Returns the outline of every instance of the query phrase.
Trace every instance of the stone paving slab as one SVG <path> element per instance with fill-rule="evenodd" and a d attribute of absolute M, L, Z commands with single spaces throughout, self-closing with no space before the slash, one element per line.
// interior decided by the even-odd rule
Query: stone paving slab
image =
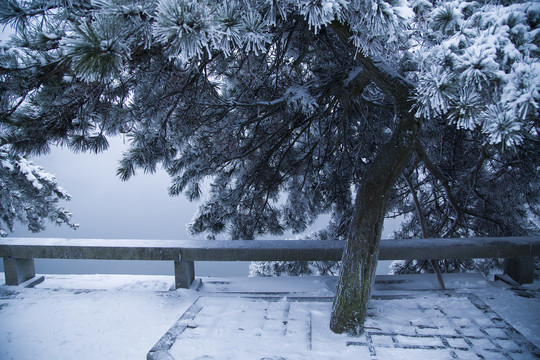
<path fill-rule="evenodd" d="M 365 333 L 360 338 L 334 334 L 328 329 L 332 297 L 235 297 L 201 296 L 193 304 L 149 352 L 147 359 L 258 359 L 262 360 L 329 359 L 368 359 L 372 360 L 397 359 L 531 359 L 540 358 L 540 350 L 476 296 L 470 293 L 452 294 L 436 292 L 429 292 L 420 294 L 375 296 L 371 301 Z"/>

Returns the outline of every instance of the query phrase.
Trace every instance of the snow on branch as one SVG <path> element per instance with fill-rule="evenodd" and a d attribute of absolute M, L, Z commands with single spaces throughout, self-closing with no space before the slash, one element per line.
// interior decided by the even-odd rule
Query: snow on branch
<path fill-rule="evenodd" d="M 60 200 L 70 200 L 70 195 L 57 184 L 55 177 L 21 156 L 13 154 L 5 145 L 0 151 L 0 236 L 7 236 L 9 232 L 13 231 L 14 223 L 18 221 L 28 226 L 29 231 L 37 232 L 45 229 L 45 219 L 58 225 L 66 224 L 75 230 L 78 226 L 71 221 L 71 213 L 58 205 Z"/>
<path fill-rule="evenodd" d="M 434 116 L 448 116 L 449 120 L 460 128 L 472 129 L 477 128 L 484 132 L 489 143 L 511 149 L 520 144 L 535 125 L 534 119 L 539 116 L 540 88 L 540 65 L 538 59 L 539 48 L 536 39 L 538 35 L 537 20 L 540 15 L 540 8 L 533 3 L 515 4 L 507 7 L 488 5 L 481 7 L 470 2 L 458 3 L 443 3 L 430 12 L 432 29 L 439 32 L 431 37 L 439 42 L 419 49 L 415 54 L 421 67 L 415 98 L 416 102 L 416 115 L 427 119 Z"/>

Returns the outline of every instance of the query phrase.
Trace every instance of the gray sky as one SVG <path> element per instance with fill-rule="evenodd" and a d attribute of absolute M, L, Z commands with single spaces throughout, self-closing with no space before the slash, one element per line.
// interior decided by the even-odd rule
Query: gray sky
<path fill-rule="evenodd" d="M 115 174 L 121 154 L 126 148 L 122 138 L 110 138 L 110 149 L 100 154 L 81 153 L 75 154 L 65 148 L 54 148 L 50 154 L 32 159 L 35 164 L 43 166 L 46 171 L 56 175 L 58 183 L 72 195 L 72 200 L 63 205 L 73 213 L 73 220 L 81 226 L 75 231 L 66 226 L 59 227 L 49 223 L 45 231 L 37 235 L 41 237 L 117 238 L 174 239 L 189 239 L 185 226 L 192 218 L 197 205 L 186 200 L 182 195 L 174 198 L 168 195 L 167 188 L 170 182 L 168 175 L 163 170 L 153 174 L 145 174 L 141 171 L 127 182 L 122 182 Z M 12 236 L 36 236 L 20 225 Z"/>
<path fill-rule="evenodd" d="M 119 160 L 127 147 L 122 137 L 109 138 L 110 148 L 101 154 L 83 153 L 74 153 L 66 148 L 53 148 L 49 154 L 31 159 L 35 164 L 43 167 L 45 171 L 56 175 L 57 182 L 71 194 L 72 200 L 63 204 L 73 215 L 74 222 L 79 223 L 79 229 L 73 230 L 65 225 L 59 226 L 49 223 L 46 230 L 37 234 L 32 233 L 20 224 L 11 236 L 17 237 L 28 236 L 51 237 L 152 239 L 192 239 L 185 228 L 197 211 L 198 203 L 188 201 L 184 196 L 170 197 L 167 191 L 171 179 L 163 169 L 153 174 L 145 174 L 142 170 L 126 182 L 121 181 L 116 175 Z M 329 216 L 322 216 L 308 231 L 316 230 L 325 226 Z M 387 220 L 383 238 L 389 238 L 395 220 Z M 290 232 L 280 237 L 284 239 L 294 237 Z M 218 238 L 226 238 L 225 234 Z M 202 238 L 201 234 L 195 238 Z"/>

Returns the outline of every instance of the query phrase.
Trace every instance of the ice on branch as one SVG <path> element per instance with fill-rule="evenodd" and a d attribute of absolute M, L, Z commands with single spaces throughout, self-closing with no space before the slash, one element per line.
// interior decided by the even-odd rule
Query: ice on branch
<path fill-rule="evenodd" d="M 243 44 L 242 23 L 242 13 L 237 2 L 230 1 L 232 2 L 225 2 L 218 6 L 216 13 L 217 31 L 213 33 L 212 43 L 213 47 L 222 50 L 227 57 L 232 51 L 236 47 L 240 48 Z"/>
<path fill-rule="evenodd" d="M 525 119 L 529 114 L 540 111 L 540 63 L 530 61 L 524 62 L 516 63 L 507 79 L 507 86 L 505 87 L 501 98 L 506 107 L 515 113 L 519 118 Z"/>
<path fill-rule="evenodd" d="M 460 27 L 460 23 L 462 19 L 462 15 L 460 10 L 458 1 L 453 1 L 455 2 L 445 4 L 435 9 L 432 15 L 433 28 L 440 31 L 445 34 L 452 34 L 456 32 Z"/>
<path fill-rule="evenodd" d="M 515 146 L 520 144 L 523 139 L 523 135 L 520 133 L 521 127 L 520 122 L 516 121 L 513 113 L 508 111 L 499 105 L 491 105 L 483 114 L 484 123 L 483 130 L 486 134 L 490 143 L 493 144 L 502 144 L 503 147 L 512 148 Z"/>
<path fill-rule="evenodd" d="M 4 146 L 0 151 L 0 236 L 7 236 L 13 229 L 15 221 L 19 221 L 27 226 L 30 231 L 37 232 L 45 229 L 45 221 L 48 220 L 58 225 L 65 223 L 74 229 L 79 226 L 71 221 L 71 213 L 58 205 L 59 200 L 70 200 L 70 195 L 58 185 L 54 176 L 46 172 L 40 167 L 35 165 L 20 155 L 15 155 Z"/>
<path fill-rule="evenodd" d="M 288 89 L 285 94 L 285 98 L 287 99 L 287 103 L 295 109 L 301 110 L 305 114 L 309 114 L 313 112 L 318 106 L 316 99 L 310 94 L 307 88 L 298 86 L 296 86 Z"/>
<path fill-rule="evenodd" d="M 448 109 L 453 96 L 453 91 L 455 75 L 449 71 L 440 66 L 432 66 L 423 76 L 420 80 L 416 98 L 419 108 L 417 115 L 427 118 L 434 116 L 438 116 L 446 112 Z"/>
<path fill-rule="evenodd" d="M 482 101 L 479 94 L 469 89 L 462 89 L 460 92 L 459 99 L 455 100 L 452 105 L 452 109 L 449 115 L 450 122 L 457 125 L 457 127 L 469 130 L 474 130 L 480 123 L 479 117 L 482 109 Z"/>
<path fill-rule="evenodd" d="M 355 9 L 345 13 L 344 19 L 350 26 L 352 33 L 351 41 L 357 49 L 366 55 L 370 55 L 380 53 L 383 49 L 397 45 L 407 32 L 407 28 L 410 22 L 414 17 L 414 12 L 409 5 L 407 1 L 401 1 L 389 2 L 382 0 L 369 1 L 363 0 L 356 0 L 350 8 Z"/>
<path fill-rule="evenodd" d="M 129 51 L 122 38 L 123 33 L 122 24 L 106 17 L 96 17 L 92 21 L 86 20 L 81 24 L 73 24 L 68 36 L 62 40 L 66 48 L 68 57 L 72 59 L 72 66 L 78 76 L 89 82 L 96 81 L 107 81 L 116 78 L 121 72 L 124 65 L 124 61 L 129 58 Z"/>
<path fill-rule="evenodd" d="M 258 12 L 252 11 L 248 11 L 246 15 L 243 20 L 243 25 L 245 46 L 247 52 L 252 52 L 256 55 L 258 55 L 265 52 L 266 45 L 270 43 L 270 39 L 269 35 L 266 30 L 266 25 L 263 20 L 261 16 Z"/>
<path fill-rule="evenodd" d="M 157 12 L 155 16 L 154 34 L 157 40 L 167 47 L 169 53 L 169 57 L 178 57 L 185 63 L 193 59 L 200 58 L 205 50 L 209 52 L 209 35 L 214 31 L 211 19 L 210 11 L 204 3 L 198 1 L 182 0 L 161 0 L 158 5 Z"/>
<path fill-rule="evenodd" d="M 447 116 L 448 120 L 459 128 L 472 129 L 478 126 L 486 136 L 487 143 L 501 144 L 503 148 L 511 148 L 520 144 L 533 121 L 538 115 L 539 106 L 540 66 L 537 60 L 538 48 L 536 39 L 540 31 L 537 27 L 537 20 L 540 15 L 540 7 L 529 4 L 515 4 L 507 7 L 499 6 L 489 6 L 481 7 L 473 2 L 441 3 L 431 13 L 431 27 L 440 32 L 438 37 L 432 37 L 431 41 L 440 41 L 432 46 L 421 49 L 417 53 L 418 62 L 422 67 L 416 91 L 417 115 L 426 118 L 433 116 Z"/>
<path fill-rule="evenodd" d="M 344 16 L 342 14 L 349 4 L 349 1 L 345 0 L 326 0 L 322 1 L 316 0 L 305 0 L 297 2 L 297 6 L 300 12 L 307 20 L 310 28 L 317 32 L 323 27 L 327 25 L 335 19 L 341 20 Z"/>

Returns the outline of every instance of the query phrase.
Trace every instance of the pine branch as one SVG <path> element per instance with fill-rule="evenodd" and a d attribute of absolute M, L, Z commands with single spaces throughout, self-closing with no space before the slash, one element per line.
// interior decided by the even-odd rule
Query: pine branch
<path fill-rule="evenodd" d="M 422 230 L 422 234 L 424 238 L 429 238 L 429 235 L 427 229 L 425 217 L 422 210 L 422 207 L 418 198 L 416 191 L 410 178 L 404 171 L 402 175 L 405 180 L 409 186 L 416 208 Z M 446 289 L 443 277 L 439 266 L 437 260 L 431 258 L 430 262 L 437 276 L 440 285 L 442 290 Z"/>
<path fill-rule="evenodd" d="M 354 53 L 356 58 L 365 69 L 369 78 L 386 94 L 393 97 L 401 107 L 406 108 L 408 112 L 412 105 L 411 96 L 416 86 L 414 83 L 397 73 L 382 57 L 376 56 L 366 57 L 362 52 L 355 48 L 350 41 L 352 34 L 347 25 L 345 25 L 337 21 L 333 21 L 330 26 L 344 44 L 348 46 L 352 53 Z"/>
<path fill-rule="evenodd" d="M 502 221 L 486 215 L 480 214 L 469 209 L 461 207 L 457 202 L 452 192 L 449 179 L 433 164 L 422 145 L 418 142 L 415 150 L 424 163 L 431 174 L 441 182 L 447 198 L 457 215 L 453 228 L 457 226 L 459 220 L 464 218 L 464 214 L 477 218 L 489 221 L 497 225 L 501 230 L 503 235 L 511 235 L 507 233 L 506 227 Z"/>

